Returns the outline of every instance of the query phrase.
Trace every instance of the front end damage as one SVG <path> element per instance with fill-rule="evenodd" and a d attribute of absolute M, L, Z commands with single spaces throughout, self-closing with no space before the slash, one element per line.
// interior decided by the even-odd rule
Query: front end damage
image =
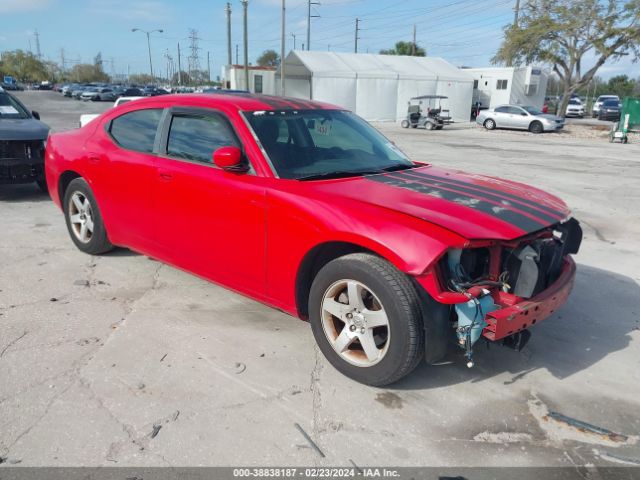
<path fill-rule="evenodd" d="M 471 241 L 463 248 L 450 249 L 430 268 L 428 274 L 416 279 L 434 299 L 441 304 L 450 305 L 448 322 L 455 332 L 456 343 L 465 350 L 469 368 L 473 366 L 473 346 L 481 337 L 491 342 L 500 342 L 520 351 L 531 335 L 527 329 L 552 315 L 567 299 L 572 289 L 576 270 L 575 264 L 570 255 L 578 252 L 582 239 L 582 231 L 578 222 L 572 218 L 566 221 L 512 241 Z"/>

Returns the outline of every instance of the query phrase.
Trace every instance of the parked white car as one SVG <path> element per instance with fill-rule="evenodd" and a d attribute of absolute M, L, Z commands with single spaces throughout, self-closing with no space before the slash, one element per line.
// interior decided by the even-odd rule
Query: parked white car
<path fill-rule="evenodd" d="M 90 122 L 102 114 L 84 114 L 80 116 L 79 126 L 82 128 Z M 128 102 L 144 98 L 146 98 L 141 96 L 133 96 L 131 97 L 121 97 L 116 100 L 113 106 L 113 108 Z"/>
<path fill-rule="evenodd" d="M 608 100 L 615 100 L 619 102 L 620 100 L 618 96 L 616 95 L 602 95 L 597 98 L 597 99 L 593 106 L 592 111 L 591 113 L 593 118 L 594 118 L 598 117 L 601 107 L 604 102 Z"/>
<path fill-rule="evenodd" d="M 536 108 L 531 106 L 507 105 L 501 105 L 494 108 L 480 111 L 476 119 L 476 123 L 480 124 L 488 130 L 492 130 L 497 128 L 518 129 L 528 130 L 533 133 L 541 133 L 547 131 L 556 131 L 564 128 L 564 119 L 560 117 L 550 114 L 545 114 Z"/>
<path fill-rule="evenodd" d="M 577 98 L 570 98 L 565 115 L 567 117 L 576 117 L 583 118 L 585 113 L 585 109 L 583 104 L 581 100 Z"/>

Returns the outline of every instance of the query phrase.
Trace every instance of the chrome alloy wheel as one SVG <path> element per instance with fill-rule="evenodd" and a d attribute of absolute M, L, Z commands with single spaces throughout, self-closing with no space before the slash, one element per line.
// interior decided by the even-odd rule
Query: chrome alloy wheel
<path fill-rule="evenodd" d="M 358 281 L 344 279 L 334 283 L 325 291 L 322 302 L 322 310 L 321 315 L 323 331 L 332 347 L 344 360 L 356 366 L 363 367 L 373 366 L 382 360 L 387 352 L 390 342 L 390 327 L 388 317 L 378 297 L 366 286 Z"/>
<path fill-rule="evenodd" d="M 94 227 L 92 207 L 88 198 L 80 192 L 76 191 L 71 197 L 69 203 L 69 217 L 72 231 L 78 240 L 83 243 L 89 243 L 93 235 Z"/>

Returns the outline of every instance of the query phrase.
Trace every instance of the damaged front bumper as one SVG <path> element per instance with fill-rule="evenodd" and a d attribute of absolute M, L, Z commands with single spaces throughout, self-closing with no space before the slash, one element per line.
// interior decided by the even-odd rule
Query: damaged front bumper
<path fill-rule="evenodd" d="M 517 349 L 521 348 L 529 337 L 527 329 L 551 316 L 567 299 L 572 289 L 575 277 L 576 267 L 571 255 L 578 252 L 582 239 L 582 231 L 578 222 L 573 218 L 521 238 L 510 241 L 471 241 L 462 248 L 452 248 L 432 265 L 426 274 L 415 279 L 435 301 L 449 308 L 448 325 L 455 331 L 457 344 L 465 350 L 471 367 L 472 345 L 482 337 L 491 342 L 500 341 Z"/>
<path fill-rule="evenodd" d="M 486 327 L 482 330 L 482 335 L 489 340 L 496 341 L 512 335 L 539 323 L 552 315 L 559 307 L 565 303 L 573 287 L 576 271 L 575 261 L 569 255 L 564 259 L 561 273 L 554 283 L 534 297 L 487 313 L 485 317 Z"/>

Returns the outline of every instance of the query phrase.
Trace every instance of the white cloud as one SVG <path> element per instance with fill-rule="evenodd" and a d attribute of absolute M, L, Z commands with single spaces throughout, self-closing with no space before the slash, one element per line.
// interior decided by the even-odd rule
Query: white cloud
<path fill-rule="evenodd" d="M 52 0 L 0 0 L 0 14 L 13 13 L 23 12 L 43 9 L 49 6 L 52 2 Z"/>

